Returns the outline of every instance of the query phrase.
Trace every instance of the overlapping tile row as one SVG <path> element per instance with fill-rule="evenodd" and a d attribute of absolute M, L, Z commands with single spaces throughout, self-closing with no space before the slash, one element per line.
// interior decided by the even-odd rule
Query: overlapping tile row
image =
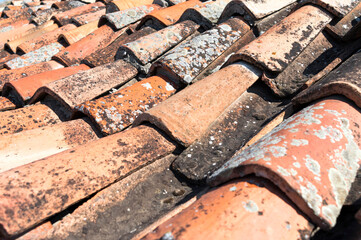
<path fill-rule="evenodd" d="M 350 21 L 357 13 L 358 1 L 347 2 L 342 6 L 331 1 L 304 1 L 299 5 L 294 1 L 224 1 L 200 2 L 195 0 L 185 1 L 106 1 L 87 4 L 76 2 L 59 2 L 43 7 L 30 3 L 27 10 L 14 9 L 6 14 L 22 23 L 12 28 L 11 21 L 0 19 L 1 39 L 11 40 L 6 46 L 16 55 L 3 51 L 1 56 L 7 69 L 1 70 L 0 75 L 9 77 L 0 80 L 8 82 L 4 88 L 0 116 L 3 127 L 2 143 L 10 143 L 0 151 L 5 158 L 3 178 L 4 198 L 0 198 L 1 222 L 5 236 L 13 236 L 34 228 L 28 235 L 49 233 L 48 237 L 80 236 L 81 228 L 100 229 L 88 220 L 72 225 L 72 217 L 79 219 L 91 213 L 103 224 L 102 216 L 107 216 L 115 223 L 118 219 L 109 213 L 118 206 L 106 205 L 106 210 L 86 210 L 86 206 L 93 206 L 100 198 L 104 199 L 118 186 L 125 187 L 123 177 L 136 174 L 138 169 L 173 152 L 178 144 L 187 149 L 175 160 L 167 161 L 168 167 L 173 161 L 172 168 L 192 182 L 204 183 L 209 174 L 226 161 L 266 124 L 273 117 L 288 108 L 289 96 L 320 79 L 359 48 L 356 34 L 358 27 Z M 241 225 L 247 221 L 259 224 L 260 238 L 272 238 L 284 228 L 290 230 L 286 238 L 306 237 L 313 227 L 302 214 L 306 214 L 314 223 L 326 228 L 333 224 L 343 203 L 332 191 L 325 192 L 324 214 L 307 205 L 310 197 L 297 197 L 297 193 L 290 197 L 297 207 L 278 190 L 276 195 L 266 180 L 255 178 L 251 180 L 268 186 L 255 192 L 255 198 L 264 194 L 269 201 L 256 202 L 263 213 L 239 215 L 243 208 L 235 214 Z M 228 232 L 206 232 L 198 229 L 198 225 L 206 222 L 207 216 L 199 214 L 200 222 L 190 219 L 190 226 L 181 227 L 185 220 L 192 214 L 192 210 L 184 210 L 176 219 L 170 231 L 166 224 L 146 237 L 185 238 L 204 232 L 198 237 L 215 236 L 227 236 L 250 235 L 247 227 L 231 227 Z M 126 216 L 129 225 L 111 233 L 129 238 L 175 206 L 182 198 L 168 199 L 161 200 L 161 207 L 149 211 L 139 222 Z M 284 220 L 286 224 L 271 225 L 276 230 L 268 235 L 261 235 L 268 222 L 269 216 L 260 217 L 275 203 L 282 205 L 293 216 Z M 60 227 L 50 226 L 47 220 L 104 188 L 100 194 L 66 219 L 60 220 Z M 230 198 L 218 204 L 222 206 L 244 200 L 246 210 L 254 207 L 247 193 L 236 192 L 230 186 Z M 213 217 L 221 219 L 220 226 L 229 220 L 228 209 L 221 208 Z M 42 55 L 43 47 L 57 45 L 59 50 Z M 136 194 L 132 193 L 127 200 L 116 201 L 128 212 L 126 206 Z M 347 31 L 333 33 L 332 27 L 344 24 Z M 249 186 L 243 180 L 232 182 L 242 190 Z M 39 33 L 49 22 L 54 29 L 44 34 Z M 42 64 L 54 65 L 53 69 L 34 70 Z M 20 109 L 12 110 L 29 102 L 42 102 Z M 35 140 L 50 139 L 43 147 L 36 144 Z M 286 180 L 284 176 L 270 179 L 276 184 Z M 345 90 L 347 97 L 358 91 L 352 87 Z M 334 107 L 347 108 L 347 104 L 337 100 Z M 352 181 L 352 173 L 345 181 L 346 190 Z M 44 114 L 34 121 L 32 113 Z M 218 198 L 210 197 L 209 202 L 217 204 Z M 221 194 L 228 187 L 213 190 Z M 88 31 L 75 33 L 88 27 Z M 85 121 L 78 118 L 86 114 Z M 212 196 L 211 191 L 202 197 Z M 153 40 L 161 46 L 154 47 Z M 11 177 L 21 173 L 16 180 Z M 80 135 L 78 140 L 74 138 L 74 134 Z M 73 233 L 63 235 L 65 230 Z M 8 124 L 8 119 L 17 124 Z M 40 178 L 37 171 L 44 173 Z"/>

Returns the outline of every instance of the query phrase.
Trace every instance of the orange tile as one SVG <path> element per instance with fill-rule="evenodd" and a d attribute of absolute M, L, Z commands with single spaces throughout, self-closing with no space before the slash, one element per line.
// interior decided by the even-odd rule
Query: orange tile
<path fill-rule="evenodd" d="M 64 49 L 54 56 L 53 59 L 58 61 L 62 63 L 67 66 L 71 66 L 71 65 L 79 63 L 86 57 L 92 53 L 100 49 L 105 47 L 113 41 L 119 36 L 125 33 L 126 29 L 114 32 L 112 28 L 107 25 L 103 25 L 93 32 L 75 43 Z"/>
<path fill-rule="evenodd" d="M 7 57 L 6 54 L 1 54 L 2 56 L 0 59 L 0 69 L 2 70 L 6 70 L 8 69 L 4 69 L 4 64 L 9 61 L 15 58 L 19 57 L 19 55 L 15 54 L 11 54 L 6 51 L 7 50 L 2 50 L 1 52 L 3 53 L 4 52 L 8 53 Z"/>
<path fill-rule="evenodd" d="M 104 15 L 106 11 L 105 8 L 103 9 L 101 9 L 95 12 L 84 14 L 77 16 L 72 18 L 72 22 L 73 22 L 80 26 L 88 23 L 96 21 L 100 19 L 100 17 Z"/>
<path fill-rule="evenodd" d="M 78 41 L 97 29 L 98 29 L 98 27 L 99 21 L 95 21 L 93 22 L 92 22 L 76 28 L 74 28 L 59 35 L 59 39 L 62 40 L 63 40 L 68 44 L 70 45 Z"/>
<path fill-rule="evenodd" d="M 0 138 L 0 172 L 4 172 L 11 169 L 30 163 L 43 158 L 89 142 L 98 139 L 97 135 L 95 134 L 90 125 L 81 119 L 63 122 L 43 127 L 6 135 Z"/>
<path fill-rule="evenodd" d="M 30 105 L 35 102 L 45 94 L 49 94 L 50 95 L 64 105 L 67 109 L 72 110 L 75 106 L 84 102 L 95 98 L 105 93 L 113 88 L 123 84 L 135 76 L 137 73 L 136 69 L 131 65 L 122 61 L 118 61 L 113 63 L 112 63 L 84 71 L 78 73 L 49 83 L 38 89 L 34 96 L 30 101 Z"/>
<path fill-rule="evenodd" d="M 195 83 L 187 87 L 175 95 L 144 113 L 137 118 L 134 124 L 138 124 L 143 121 L 151 122 L 167 133 L 184 146 L 189 146 L 193 141 L 201 136 L 215 119 L 245 91 L 250 86 L 260 77 L 260 71 L 246 64 L 234 64 L 222 69 L 206 78 Z"/>
<path fill-rule="evenodd" d="M 34 94 L 39 88 L 45 86 L 45 85 L 58 80 L 77 73 L 80 71 L 84 71 L 90 68 L 82 63 L 81 65 L 77 66 L 62 68 L 44 72 L 15 80 L 5 84 L 3 88 L 3 96 L 11 96 L 16 99 L 16 103 L 20 106 L 23 106 Z"/>
<path fill-rule="evenodd" d="M 39 10 L 34 13 L 35 16 L 31 19 L 31 23 L 35 23 L 38 27 L 39 26 L 43 24 L 48 21 L 50 21 L 52 17 L 60 12 L 60 10 L 58 10 L 51 8 L 52 9 Z"/>
<path fill-rule="evenodd" d="M 329 229 L 335 225 L 338 216 L 354 180 L 361 161 L 361 151 L 359 121 L 361 113 L 350 102 L 340 98 L 333 98 L 323 100 L 304 109 L 286 120 L 260 140 L 243 151 L 236 154 L 210 177 L 211 184 L 219 184 L 233 178 L 240 177 L 250 174 L 255 174 L 271 180 L 275 184 L 315 223 L 323 229 Z"/>
<path fill-rule="evenodd" d="M 11 102 L 8 98 L 1 96 L 0 99 L 0 112 L 10 110 L 12 110 L 16 108 L 15 104 Z"/>
<path fill-rule="evenodd" d="M 1 32 L 0 36 L 4 34 L 4 33 L 15 29 L 16 28 L 22 27 L 22 26 L 30 23 L 30 20 L 25 18 L 26 19 L 13 20 L 15 19 L 7 18 L 4 18 L 0 19 L 0 28 Z"/>
<path fill-rule="evenodd" d="M 8 82 L 33 75 L 38 74 L 42 72 L 63 68 L 63 65 L 60 64 L 54 61 L 50 61 L 48 62 L 44 62 L 21 68 L 11 70 L 1 71 L 0 74 L 0 89 L 2 89 L 4 84 Z"/>
<path fill-rule="evenodd" d="M 68 24 L 71 22 L 71 18 L 74 17 L 85 14 L 98 11 L 103 8 L 105 8 L 104 4 L 100 2 L 96 2 L 96 3 L 89 4 L 77 7 L 58 14 L 53 17 L 54 21 L 58 23 L 61 26 Z"/>
<path fill-rule="evenodd" d="M 188 0 L 190 1 L 183 2 L 170 7 L 155 11 L 145 16 L 142 20 L 138 27 L 139 28 L 143 26 L 144 25 L 150 24 L 154 24 L 154 20 L 156 23 L 158 25 L 164 26 L 163 27 L 171 25 L 178 21 L 181 16 L 187 9 L 198 5 L 202 3 L 201 2 L 197 0 Z M 151 23 L 147 23 L 148 21 L 153 22 Z"/>
<path fill-rule="evenodd" d="M 22 8 L 22 7 L 19 9 L 13 9 L 3 11 L 2 14 L 3 17 L 7 17 L 13 19 L 20 19 L 29 18 L 31 15 L 33 11 L 29 8 Z"/>
<path fill-rule="evenodd" d="M 274 72 L 281 72 L 298 56 L 326 25 L 333 19 L 329 14 L 314 6 L 310 5 L 307 5 L 294 12 L 256 39 L 241 49 L 229 59 L 228 63 L 239 60 L 243 60 L 249 62 L 266 70 Z"/>
<path fill-rule="evenodd" d="M 17 52 L 23 53 L 27 53 L 33 51 L 49 44 L 53 43 L 57 41 L 59 36 L 65 32 L 69 32 L 77 27 L 73 24 L 67 24 L 50 32 L 42 34 L 41 36 L 30 39 L 20 44 L 17 48 Z"/>
<path fill-rule="evenodd" d="M 153 0 L 113 0 L 106 5 L 107 13 L 116 12 L 116 11 L 120 11 L 136 7 L 139 7 L 143 5 L 148 5 L 153 3 Z"/>
<path fill-rule="evenodd" d="M 112 134 L 119 132 L 130 125 L 141 113 L 149 109 L 168 98 L 175 93 L 176 89 L 169 83 L 165 80 L 157 76 L 153 76 L 136 83 L 104 97 L 78 105 L 75 109 L 89 116 L 96 125 L 105 135 Z"/>
<path fill-rule="evenodd" d="M 3 47 L 6 42 L 11 41 L 24 36 L 32 32 L 33 30 L 34 32 L 36 28 L 35 24 L 24 24 L 18 27 L 13 27 L 13 29 L 9 31 L 4 32 L 0 34 L 0 47 Z"/>
<path fill-rule="evenodd" d="M 294 239 L 309 239 L 312 230 L 312 226 L 305 217 L 302 216 L 283 195 L 279 190 L 267 181 L 260 178 L 252 177 L 230 182 L 226 184 L 210 190 L 199 198 L 191 205 L 169 220 L 159 226 L 142 239 L 232 239 L 281 239 L 285 240 Z"/>
<path fill-rule="evenodd" d="M 304 1 L 300 4 L 307 4 L 311 3 L 316 4 L 337 16 L 341 18 L 348 14 L 358 3 L 358 1 L 348 0 L 339 1 L 327 0 L 308 0 Z"/>
<path fill-rule="evenodd" d="M 60 122 L 59 117 L 48 107 L 42 104 L 34 105 L 18 109 L 2 112 L 0 112 L 0 124 L 1 128 L 0 131 L 0 135 L 7 135 L 23 131 L 41 127 L 54 124 Z"/>
<path fill-rule="evenodd" d="M 15 53 L 16 52 L 16 48 L 21 44 L 29 40 L 31 40 L 40 36 L 47 33 L 52 31 L 58 29 L 58 25 L 56 23 L 55 25 L 53 21 L 48 21 L 48 22 L 36 28 L 36 29 L 37 30 L 31 31 L 31 33 L 27 34 L 20 38 L 18 38 L 12 41 L 5 43 L 4 47 L 11 50 L 11 51 Z"/>
<path fill-rule="evenodd" d="M 145 126 L 129 129 L 129 130 L 93 141 L 89 143 L 20 167 L 4 172 L 0 175 L 0 186 L 3 191 L 0 200 L 0 222 L 6 234 L 11 235 L 20 233 L 58 212 L 100 190 L 112 183 L 126 176 L 132 171 L 171 153 L 175 150 L 175 146 L 154 129 Z M 29 187 L 24 188 L 24 184 Z"/>
<path fill-rule="evenodd" d="M 57 1 L 59 2 L 55 2 L 52 4 L 52 8 L 64 11 L 71 10 L 69 9 L 76 8 L 81 6 L 85 6 L 86 4 L 80 1 Z"/>

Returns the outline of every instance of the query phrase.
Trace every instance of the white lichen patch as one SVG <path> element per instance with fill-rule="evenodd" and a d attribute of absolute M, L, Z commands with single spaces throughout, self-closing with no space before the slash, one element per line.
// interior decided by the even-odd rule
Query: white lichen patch
<path fill-rule="evenodd" d="M 291 143 L 290 144 L 294 146 L 307 146 L 309 143 L 307 139 L 292 139 Z"/>
<path fill-rule="evenodd" d="M 279 167 L 278 165 L 277 170 L 281 175 L 286 176 L 290 176 L 291 174 L 284 168 L 280 166 Z"/>
<path fill-rule="evenodd" d="M 322 213 L 323 217 L 330 221 L 332 227 L 333 226 L 336 224 L 336 220 L 340 212 L 340 208 L 339 208 L 334 205 L 330 204 L 322 207 Z"/>
<path fill-rule="evenodd" d="M 246 211 L 253 213 L 258 212 L 259 209 L 257 205 L 254 201 L 250 200 L 246 202 L 242 202 L 242 204 Z"/>
<path fill-rule="evenodd" d="M 305 165 L 307 168 L 309 170 L 314 174 L 318 176 L 320 176 L 320 164 L 309 155 L 306 155 L 304 159 L 305 163 Z"/>
<path fill-rule="evenodd" d="M 230 188 L 229 191 L 233 192 L 237 190 L 237 188 L 238 187 L 234 186 Z"/>
<path fill-rule="evenodd" d="M 298 162 L 294 162 L 293 165 L 294 167 L 299 168 L 301 167 L 301 164 Z"/>
<path fill-rule="evenodd" d="M 318 194 L 318 190 L 317 189 L 311 182 L 307 182 L 307 187 L 303 186 L 299 187 L 301 188 L 301 195 L 302 197 L 310 208 L 313 210 L 316 215 L 319 215 L 321 211 L 322 201 L 322 197 Z"/>

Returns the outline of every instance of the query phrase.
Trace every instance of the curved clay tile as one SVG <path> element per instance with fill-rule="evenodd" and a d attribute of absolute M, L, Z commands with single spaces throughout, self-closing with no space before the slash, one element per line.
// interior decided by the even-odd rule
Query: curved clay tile
<path fill-rule="evenodd" d="M 12 30 L 0 33 L 0 47 L 3 47 L 6 42 L 14 40 L 18 38 L 20 38 L 36 30 L 36 25 L 34 24 L 24 24 L 18 27 L 14 27 Z"/>
<path fill-rule="evenodd" d="M 202 3 L 201 2 L 197 0 L 188 0 L 190 1 L 183 2 L 170 7 L 169 7 L 155 11 L 145 16 L 142 20 L 138 27 L 139 28 L 150 25 L 158 28 L 162 28 L 173 24 L 177 22 L 182 15 L 187 9 L 198 5 Z"/>
<path fill-rule="evenodd" d="M 55 30 L 58 29 L 58 25 L 53 22 L 54 21 L 50 21 L 46 23 L 45 23 L 37 28 L 36 30 L 22 37 L 5 43 L 4 48 L 7 49 L 11 49 L 9 50 L 15 53 L 16 52 L 16 48 L 21 44 L 29 40 L 31 40 L 42 35 Z"/>
<path fill-rule="evenodd" d="M 80 1 L 58 1 L 60 2 L 55 2 L 52 4 L 52 8 L 57 9 L 64 11 L 71 10 L 69 9 L 75 8 L 86 5 L 86 4 Z"/>
<path fill-rule="evenodd" d="M 179 22 L 181 22 L 187 20 L 191 20 L 199 24 L 205 28 L 205 29 L 209 29 L 218 22 L 219 19 L 223 11 L 226 6 L 231 0 L 220 0 L 216 1 L 210 1 L 203 3 L 200 4 L 188 9 L 183 13 L 179 20 Z"/>
<path fill-rule="evenodd" d="M 107 14 L 108 13 L 109 13 L 126 10 L 127 9 L 138 7 L 145 5 L 148 5 L 153 3 L 153 0 L 114 0 L 110 2 L 106 5 Z"/>
<path fill-rule="evenodd" d="M 271 127 L 275 127 L 275 121 L 277 126 L 282 120 L 286 114 L 289 114 L 288 107 L 289 99 L 281 99 L 274 97 L 270 89 L 259 81 L 250 87 L 219 116 L 208 128 L 205 132 L 177 157 L 172 164 L 172 169 L 176 171 L 193 183 L 201 184 L 205 184 L 207 177 L 233 156 L 240 148 L 244 148 L 250 141 L 254 141 L 255 133 L 257 138 L 264 132 L 269 132 Z M 242 78 L 236 71 L 234 77 Z M 287 111 L 277 115 L 279 112 L 283 111 L 286 107 Z M 272 123 L 267 124 L 272 118 Z"/>
<path fill-rule="evenodd" d="M 171 84 L 162 78 L 155 76 L 153 76 L 136 83 L 104 97 L 91 101 L 85 102 L 75 107 L 75 110 L 83 113 L 90 117 L 91 119 L 100 130 L 100 131 L 106 135 L 113 134 L 119 132 L 133 123 L 133 122 L 142 112 L 146 111 L 174 94 L 176 90 Z"/>
<path fill-rule="evenodd" d="M 109 23 L 111 26 L 118 30 L 140 20 L 147 14 L 160 9 L 160 6 L 159 6 L 155 4 L 149 4 L 151 5 L 146 5 L 132 8 L 120 11 L 109 13 L 102 17 L 101 24 Z"/>
<path fill-rule="evenodd" d="M 250 29 L 248 25 L 238 18 L 233 18 L 201 34 L 179 45 L 165 54 L 151 66 L 150 74 L 164 74 L 167 76 L 171 76 L 172 81 L 180 81 L 188 84 L 192 82 L 194 78 L 204 70 L 219 57 L 229 48 L 244 36 Z"/>
<path fill-rule="evenodd" d="M 361 108 L 361 86 L 359 78 L 360 76 L 360 72 L 359 65 L 361 61 L 361 53 L 358 52 L 351 57 L 335 70 L 329 74 L 324 78 L 315 84 L 305 91 L 301 93 L 293 100 L 296 105 L 305 104 L 311 102 L 320 98 L 329 96 L 334 95 L 343 95 L 357 104 L 357 106 Z"/>
<path fill-rule="evenodd" d="M 360 33 L 361 25 L 359 21 L 361 17 L 361 3 L 358 3 L 349 13 L 339 20 L 340 21 L 330 23 L 326 28 L 332 35 L 345 41 L 347 41 L 351 39 L 356 39 L 360 37 L 361 35 Z"/>
<path fill-rule="evenodd" d="M 261 1 L 245 0 L 233 0 L 226 6 L 221 16 L 220 17 L 220 21 L 223 21 L 235 15 L 239 15 L 243 16 L 246 21 L 253 25 L 256 21 L 266 17 L 297 1 L 294 0 L 283 0 L 279 1 L 265 0 Z"/>
<path fill-rule="evenodd" d="M 17 48 L 17 52 L 22 53 L 28 53 L 35 50 L 47 45 L 48 45 L 57 41 L 60 35 L 66 32 L 68 32 L 76 28 L 77 27 L 73 24 L 67 24 L 50 32 L 42 34 L 41 36 L 31 39 L 28 40 L 20 44 Z"/>
<path fill-rule="evenodd" d="M 89 67 L 83 64 L 77 66 L 69 67 L 48 71 L 27 77 L 22 78 L 6 83 L 3 88 L 2 92 L 3 96 L 9 96 L 19 106 L 23 106 L 35 93 L 38 89 L 50 83 L 66 77 L 77 73 L 80 71 L 84 71 L 89 69 Z"/>
<path fill-rule="evenodd" d="M 89 142 L 98 139 L 98 138 L 88 123 L 81 119 L 64 122 L 20 132 L 3 136 L 0 139 L 0 173 L 4 172 L 10 169 L 18 167 L 43 158 Z"/>
<path fill-rule="evenodd" d="M 55 70 L 56 69 L 63 68 L 63 65 L 60 64 L 54 61 L 50 61 L 48 62 L 44 62 L 25 67 L 20 68 L 11 70 L 7 70 L 2 72 L 0 72 L 0 89 L 2 89 L 4 84 L 11 81 L 37 74 L 47 71 Z"/>
<path fill-rule="evenodd" d="M 361 161 L 360 130 L 358 126 L 361 112 L 348 101 L 337 98 L 323 100 L 304 109 L 286 120 L 260 140 L 243 151 L 236 154 L 209 178 L 209 182 L 213 185 L 221 183 L 236 177 L 240 177 L 250 174 L 255 174 L 269 179 L 275 184 L 315 223 L 321 228 L 328 229 L 334 226 L 355 177 Z"/>
<path fill-rule="evenodd" d="M 29 8 L 20 8 L 22 9 L 6 10 L 2 12 L 2 17 L 5 17 L 18 20 L 19 19 L 30 18 L 32 13 L 34 11 Z"/>
<path fill-rule="evenodd" d="M 66 151 L 8 171 L 0 174 L 0 186 L 3 191 L 0 200 L 0 223 L 6 235 L 14 235 L 23 232 L 49 217 L 111 184 L 135 170 L 145 165 L 170 154 L 176 149 L 175 145 L 165 139 L 162 135 L 152 128 L 144 126 L 140 126 L 126 131 L 99 139 Z M 28 188 L 23 187 L 26 181 Z M 35 199 L 44 199 L 39 201 Z"/>
<path fill-rule="evenodd" d="M 9 55 L 5 56 L 2 54 L 4 57 L 0 58 L 0 69 L 4 69 L 4 64 L 9 61 L 15 58 L 19 57 L 19 55 L 15 54 L 10 54 L 9 52 Z M 8 52 L 4 50 L 1 52 L 5 52 L 8 53 Z"/>
<path fill-rule="evenodd" d="M 213 121 L 245 91 L 250 86 L 260 77 L 260 71 L 247 64 L 240 63 L 229 66 L 218 71 L 204 79 L 193 84 L 187 87 L 162 103 L 152 108 L 138 117 L 134 123 L 136 125 L 143 121 L 152 123 L 164 131 L 184 146 L 188 146 L 203 134 Z"/>
<path fill-rule="evenodd" d="M 89 34 L 98 29 L 98 27 L 99 21 L 94 21 L 81 26 L 70 30 L 70 31 L 63 32 L 63 33 L 59 35 L 59 41 L 64 41 L 69 45 L 70 45 L 76 42 L 85 37 Z M 65 25 L 66 26 L 70 24 Z"/>
<path fill-rule="evenodd" d="M 95 98 L 112 89 L 113 88 L 121 85 L 137 75 L 136 69 L 131 65 L 122 61 L 118 61 L 116 62 L 99 66 L 95 68 L 84 71 L 47 84 L 37 90 L 30 102 L 30 104 L 35 102 L 40 99 L 46 94 L 49 94 L 71 111 L 75 106 L 84 102 Z"/>
<path fill-rule="evenodd" d="M 309 5 L 306 5 L 294 12 L 279 23 L 271 28 L 262 35 L 241 49 L 229 59 L 228 63 L 238 60 L 244 60 L 271 72 L 282 72 L 307 46 L 323 29 L 332 19 L 328 14 L 317 7 Z"/>
<path fill-rule="evenodd" d="M 59 118 L 50 108 L 45 105 L 41 104 L 36 104 L 38 105 L 34 105 L 18 109 L 2 112 L 0 112 L 0 135 L 8 135 L 19 132 L 32 129 L 54 124 L 60 122 Z"/>
<path fill-rule="evenodd" d="M 26 233 L 18 238 L 18 240 L 24 240 L 41 239 L 45 239 L 47 236 L 48 232 L 52 230 L 53 228 L 52 222 L 48 221 L 38 226 L 31 230 Z"/>
<path fill-rule="evenodd" d="M 30 21 L 29 19 L 15 20 L 8 18 L 2 18 L 4 19 L 0 19 L 0 36 L 4 34 L 3 33 L 13 30 L 17 28 L 19 28 L 25 25 L 30 23 Z"/>
<path fill-rule="evenodd" d="M 105 9 L 100 9 L 98 11 L 73 17 L 71 21 L 73 22 L 79 26 L 92 22 L 99 20 L 101 16 L 103 16 L 105 13 Z"/>
<path fill-rule="evenodd" d="M 105 47 L 113 41 L 119 36 L 126 33 L 126 29 L 115 32 L 113 30 L 109 25 L 103 25 L 97 29 L 87 36 L 67 47 L 55 55 L 54 54 L 53 59 L 60 62 L 66 66 L 70 66 L 75 64 L 79 64 L 84 58 L 100 49 Z"/>
<path fill-rule="evenodd" d="M 125 43 L 134 41 L 141 37 L 142 37 L 155 32 L 156 31 L 152 28 L 146 27 L 128 35 L 121 35 L 110 44 L 104 48 L 100 49 L 86 57 L 82 62 L 86 64 L 91 67 L 94 67 L 102 65 L 113 62 L 115 61 L 115 57 L 118 50 L 121 45 Z"/>
<path fill-rule="evenodd" d="M 61 26 L 62 26 L 71 22 L 71 18 L 74 17 L 85 14 L 99 11 L 101 9 L 105 8 L 104 4 L 100 2 L 96 2 L 96 3 L 89 4 L 81 6 L 74 8 L 71 9 L 61 13 L 59 13 L 52 17 L 52 19 L 56 22 Z"/>
<path fill-rule="evenodd" d="M 305 0 L 301 2 L 301 4 L 305 4 L 312 3 L 321 7 L 324 8 L 338 17 L 342 18 L 343 17 L 349 13 L 356 5 L 360 3 L 360 0 Z"/>
<path fill-rule="evenodd" d="M 35 16 L 31 19 L 31 23 L 35 23 L 38 27 L 39 26 L 50 20 L 52 16 L 53 16 L 59 13 L 60 11 L 53 8 L 50 9 L 40 10 L 34 13 Z"/>
<path fill-rule="evenodd" d="M 175 239 L 179 240 L 188 239 L 248 239 L 252 240 L 267 239 L 277 239 L 281 240 L 298 239 L 309 239 L 313 228 L 306 218 L 298 212 L 289 201 L 285 199 L 282 193 L 273 185 L 268 181 L 255 177 L 249 177 L 230 182 L 211 190 L 198 198 L 194 203 L 167 221 L 163 223 L 143 237 L 142 240 L 159 239 Z"/>
<path fill-rule="evenodd" d="M 0 112 L 3 111 L 12 110 L 16 108 L 16 107 L 8 98 L 1 96 L 0 99 Z"/>
<path fill-rule="evenodd" d="M 55 42 L 48 45 L 42 47 L 33 51 L 13 59 L 5 63 L 4 66 L 5 67 L 9 69 L 14 69 L 21 68 L 33 65 L 38 63 L 50 61 L 52 57 L 63 49 L 64 49 L 64 46 L 57 42 Z"/>
<path fill-rule="evenodd" d="M 134 41 L 126 43 L 120 47 L 116 55 L 116 59 L 124 59 L 128 61 L 134 65 L 140 67 L 152 62 L 154 60 L 173 47 L 177 45 L 185 39 L 197 31 L 199 25 L 198 25 L 192 21 L 185 21 L 168 27 L 148 35 L 142 37 Z"/>

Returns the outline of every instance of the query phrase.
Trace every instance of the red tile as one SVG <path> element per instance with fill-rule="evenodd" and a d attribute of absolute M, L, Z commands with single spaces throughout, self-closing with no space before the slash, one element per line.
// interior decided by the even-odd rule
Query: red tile
<path fill-rule="evenodd" d="M 136 7 L 139 7 L 143 5 L 148 5 L 153 3 L 153 0 L 114 0 L 110 2 L 106 5 L 107 13 L 110 13 L 124 10 Z"/>
<path fill-rule="evenodd" d="M 63 32 L 63 33 L 59 35 L 59 39 L 62 40 L 63 40 L 69 45 L 70 45 L 76 42 L 85 37 L 89 34 L 98 29 L 98 27 L 99 21 L 94 21 L 89 23 L 88 23 L 79 27 L 71 29 L 70 31 Z"/>
<path fill-rule="evenodd" d="M 60 1 L 58 2 L 54 2 L 52 5 L 53 8 L 65 11 L 82 6 L 85 6 L 86 4 L 80 1 Z"/>
<path fill-rule="evenodd" d="M 360 112 L 349 103 L 339 99 L 335 98 L 323 100 L 303 110 L 289 118 L 260 140 L 243 151 L 235 154 L 233 158 L 226 163 L 209 178 L 211 184 L 218 184 L 233 178 L 253 174 L 269 179 L 275 184 L 315 223 L 321 228 L 328 229 L 334 226 L 357 172 L 361 159 L 360 130 L 358 126 Z M 310 146 L 318 146 L 317 148 Z"/>
<path fill-rule="evenodd" d="M 26 240 L 41 239 L 45 239 L 47 236 L 48 232 L 49 232 L 52 230 L 53 226 L 50 221 L 48 221 L 44 223 L 37 227 L 36 227 L 25 234 L 18 238 L 16 239 L 19 240 Z"/>
<path fill-rule="evenodd" d="M 6 42 L 11 41 L 24 36 L 32 32 L 33 30 L 34 32 L 36 28 L 35 24 L 29 24 L 25 23 L 27 24 L 23 24 L 17 27 L 15 26 L 10 26 L 13 28 L 9 31 L 7 31 L 0 34 L 0 47 L 3 47 Z"/>
<path fill-rule="evenodd" d="M 206 78 L 191 85 L 170 98 L 139 116 L 134 124 L 138 124 L 143 121 L 150 122 L 154 124 L 171 136 L 184 146 L 189 146 L 193 141 L 201 136 L 215 119 L 245 91 L 250 86 L 259 78 L 260 72 L 252 67 L 244 64 L 234 64 L 222 69 Z"/>
<path fill-rule="evenodd" d="M 74 29 L 76 28 L 76 26 L 72 24 L 67 24 L 50 32 L 42 34 L 41 36 L 34 38 L 24 42 L 17 47 L 17 52 L 23 53 L 27 53 L 33 51 L 42 47 L 48 45 L 57 41 L 59 36 L 65 32 L 69 32 Z"/>
<path fill-rule="evenodd" d="M 169 220 L 160 225 L 142 239 L 250 239 L 254 240 L 263 239 L 309 239 L 312 229 L 312 225 L 285 199 L 280 191 L 267 181 L 254 177 L 244 179 L 240 179 L 211 190 L 201 196 L 191 205 Z"/>
<path fill-rule="evenodd" d="M 17 133 L 5 135 L 0 138 L 0 172 L 4 172 L 11 169 L 30 163 L 48 156 L 59 153 L 71 148 L 88 143 L 99 138 L 95 134 L 90 125 L 81 119 L 77 120 L 75 120 L 64 122 L 60 122 L 56 124 L 24 131 Z"/>
<path fill-rule="evenodd" d="M 318 5 L 334 14 L 335 15 L 339 17 L 342 17 L 348 14 L 359 2 L 360 1 L 348 0 L 339 1 L 329 0 L 306 0 L 301 3 L 301 4 L 305 4 L 312 3 Z"/>
<path fill-rule="evenodd" d="M 0 99 L 0 112 L 10 110 L 12 110 L 16 108 L 16 105 L 9 100 L 8 98 L 1 96 Z"/>
<path fill-rule="evenodd" d="M 77 105 L 89 100 L 93 99 L 105 93 L 113 88 L 123 84 L 135 76 L 137 73 L 136 69 L 131 65 L 122 61 L 119 61 L 105 65 L 99 66 L 95 68 L 80 72 L 76 74 L 49 83 L 38 89 L 29 103 L 31 104 L 42 98 L 47 93 L 57 100 L 67 108 L 71 110 Z"/>
<path fill-rule="evenodd" d="M 11 70 L 5 70 L 0 72 L 0 89 L 2 89 L 4 84 L 8 82 L 33 75 L 38 74 L 42 72 L 63 68 L 64 67 L 60 64 L 54 61 L 50 61 L 48 62 L 44 62 L 25 67 L 20 68 Z"/>
<path fill-rule="evenodd" d="M 77 73 L 80 71 L 84 71 L 89 69 L 89 67 L 83 64 L 77 66 L 69 67 L 48 71 L 30 76 L 18 79 L 5 84 L 3 88 L 3 96 L 11 96 L 16 99 L 16 103 L 21 106 L 25 105 L 25 104 L 34 94 L 39 88 L 63 78 Z"/>
<path fill-rule="evenodd" d="M 119 32 L 114 32 L 112 28 L 106 25 L 103 25 L 93 32 L 75 43 L 64 49 L 54 56 L 53 59 L 58 61 L 62 63 L 67 66 L 71 66 L 71 65 L 80 63 L 84 58 L 100 49 L 105 47 L 108 45 L 118 37 L 124 33 L 126 29 L 118 31 Z"/>
<path fill-rule="evenodd" d="M 99 129 L 106 135 L 118 132 L 129 126 L 142 112 L 146 111 L 174 94 L 176 90 L 172 85 L 165 80 L 157 76 L 153 76 L 143 80 L 109 95 L 92 101 L 88 101 L 75 107 L 77 110 L 89 116 Z"/>
<path fill-rule="evenodd" d="M 274 72 L 281 72 L 291 63 L 332 19 L 328 14 L 315 6 L 307 5 L 294 12 L 279 23 L 271 28 L 265 33 L 249 44 L 244 47 L 231 57 L 228 63 L 238 60 L 244 60 L 263 68 L 266 70 Z"/>
<path fill-rule="evenodd" d="M 101 9 L 95 12 L 85 14 L 77 16 L 72 18 L 72 21 L 78 25 L 83 25 L 92 22 L 97 21 L 101 16 L 105 14 L 105 9 Z"/>
<path fill-rule="evenodd" d="M 30 228 L 41 221 L 86 197 L 102 189 L 140 167 L 156 160 L 171 153 L 176 147 L 156 131 L 150 127 L 142 126 L 112 135 L 43 159 L 2 173 L 0 177 L 0 185 L 3 190 L 0 200 L 0 222 L 6 234 L 11 235 L 20 233 Z M 29 187 L 24 188 L 24 184 Z"/>

